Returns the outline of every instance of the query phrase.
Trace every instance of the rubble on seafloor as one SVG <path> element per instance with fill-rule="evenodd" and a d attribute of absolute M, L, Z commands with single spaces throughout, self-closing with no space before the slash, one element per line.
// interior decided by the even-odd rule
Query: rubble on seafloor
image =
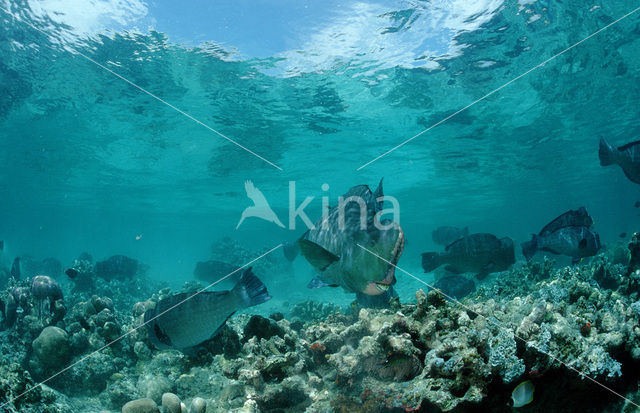
<path fill-rule="evenodd" d="M 631 412 L 640 400 L 640 272 L 602 255 L 585 264 L 554 270 L 551 262 L 527 263 L 500 275 L 458 303 L 446 300 L 437 291 L 416 291 L 416 301 L 381 310 L 352 307 L 347 315 L 331 305 L 308 301 L 292 307 L 288 313 L 266 317 L 241 313 L 231 318 L 220 334 L 190 352 L 153 349 L 143 329 L 135 330 L 144 311 L 172 292 L 165 288 L 123 314 L 108 297 L 95 295 L 69 305 L 64 320 L 51 327 L 31 315 L 21 313 L 14 327 L 1 332 L 0 397 L 5 402 L 26 391 L 55 367 L 78 363 L 52 380 L 4 406 L 6 411 L 45 412 L 93 411 L 152 412 L 370 412 L 507 411 L 513 388 L 528 379 L 535 385 L 534 401 L 521 411 Z M 126 332 L 130 333 L 107 348 L 100 348 Z M 185 291 L 195 287 L 187 283 Z"/>

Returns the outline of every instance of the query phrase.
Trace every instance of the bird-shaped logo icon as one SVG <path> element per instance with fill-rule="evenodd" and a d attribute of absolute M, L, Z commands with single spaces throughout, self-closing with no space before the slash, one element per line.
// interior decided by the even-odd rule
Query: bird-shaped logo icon
<path fill-rule="evenodd" d="M 246 208 L 242 213 L 240 220 L 236 227 L 237 230 L 245 219 L 245 218 L 254 217 L 260 218 L 267 221 L 272 222 L 281 227 L 284 228 L 284 226 L 270 206 L 262 192 L 257 188 L 254 185 L 251 181 L 245 181 L 245 189 L 248 197 L 253 201 L 254 205 Z"/>

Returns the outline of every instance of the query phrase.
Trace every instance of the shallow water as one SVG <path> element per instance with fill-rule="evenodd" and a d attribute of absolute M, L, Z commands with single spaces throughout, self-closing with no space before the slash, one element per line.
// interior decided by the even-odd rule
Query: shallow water
<path fill-rule="evenodd" d="M 75 2 L 0 1 L 0 239 L 6 241 L 1 263 L 7 267 L 15 256 L 56 257 L 66 269 L 83 250 L 100 260 L 119 253 L 148 264 L 148 278 L 177 290 L 193 278 L 194 263 L 212 258 L 212 245 L 229 236 L 255 256 L 299 236 L 307 229 L 299 218 L 289 226 L 290 184 L 295 182 L 297 207 L 307 195 L 315 198 L 305 210 L 313 222 L 322 214 L 321 196 L 329 197 L 330 206 L 352 186 L 365 183 L 373 189 L 384 176 L 385 194 L 397 198 L 407 244 L 398 266 L 430 283 L 436 276 L 422 272 L 420 253 L 438 248 L 431 240 L 431 231 L 441 225 L 469 226 L 472 232 L 487 232 L 515 239 L 518 265 L 523 261 L 519 245 L 560 213 L 585 205 L 604 244 L 610 247 L 627 239 L 638 228 L 640 192 L 617 166 L 600 167 L 597 142 L 601 136 L 618 146 L 637 139 L 639 130 L 640 14 L 634 13 L 584 41 L 586 37 L 634 10 L 635 2 L 589 3 L 578 1 L 466 1 L 313 2 L 192 2 L 179 8 L 166 2 L 100 1 L 80 12 Z M 307 290 L 314 269 L 302 258 L 286 265 L 277 249 L 278 271 L 260 274 L 274 299 L 247 312 L 268 315 L 309 299 L 348 307 L 354 296 L 339 289 Z M 243 189 L 246 180 L 254 181 L 286 228 L 250 217 L 236 230 L 241 213 L 251 203 Z M 421 283 L 397 271 L 400 302 L 413 302 Z M 61 273 L 59 281 L 67 292 L 74 284 Z M 421 134 L 384 157 L 375 158 L 416 135 Z"/>

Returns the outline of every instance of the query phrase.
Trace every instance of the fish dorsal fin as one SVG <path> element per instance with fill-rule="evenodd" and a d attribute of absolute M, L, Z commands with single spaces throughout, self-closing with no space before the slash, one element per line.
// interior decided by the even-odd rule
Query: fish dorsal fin
<path fill-rule="evenodd" d="M 339 257 L 317 244 L 306 239 L 300 239 L 299 241 L 301 254 L 308 260 L 310 264 L 321 271 L 324 271 L 327 267 L 340 259 Z"/>
<path fill-rule="evenodd" d="M 379 185 L 373 193 L 368 185 L 360 185 L 353 187 L 346 192 L 342 197 L 345 200 L 350 197 L 355 197 L 363 199 L 367 206 L 368 210 L 372 210 L 374 213 L 382 210 L 383 202 L 377 200 L 384 196 L 383 191 L 383 184 L 382 186 L 383 179 L 381 179 Z"/>
<path fill-rule="evenodd" d="M 346 199 L 350 197 L 360 197 L 366 200 L 371 197 L 371 191 L 368 185 L 358 185 L 349 189 L 342 197 Z"/>
<path fill-rule="evenodd" d="M 562 228 L 575 226 L 576 227 L 591 227 L 593 224 L 593 220 L 588 213 L 585 207 L 583 206 L 575 210 L 570 210 L 562 214 L 546 225 L 539 233 L 539 235 L 544 236 L 554 232 Z"/>
<path fill-rule="evenodd" d="M 452 246 L 463 241 L 465 237 L 461 237 L 452 242 L 446 246 L 444 247 L 445 251 L 449 251 Z"/>
<path fill-rule="evenodd" d="M 637 145 L 640 145 L 640 140 L 636 140 L 638 141 L 631 142 L 617 148 L 619 152 L 620 151 L 625 151 Z"/>

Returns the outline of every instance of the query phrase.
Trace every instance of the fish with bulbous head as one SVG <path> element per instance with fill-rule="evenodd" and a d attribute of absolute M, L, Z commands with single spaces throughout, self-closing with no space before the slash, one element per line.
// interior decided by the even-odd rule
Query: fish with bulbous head
<path fill-rule="evenodd" d="M 595 255 L 602 247 L 600 241 L 599 235 L 590 228 L 593 224 L 593 220 L 583 206 L 576 210 L 570 210 L 564 213 L 549 223 L 537 234 L 532 234 L 532 240 L 522 243 L 522 250 L 523 254 L 527 260 L 531 259 L 537 251 L 544 251 L 559 255 L 564 255 L 572 257 L 576 260 Z"/>
<path fill-rule="evenodd" d="M 286 251 L 294 253 L 297 248 L 304 257 L 320 274 L 309 283 L 309 288 L 317 288 L 326 286 L 343 287 L 345 291 L 368 296 L 388 295 L 392 297 L 392 286 L 395 282 L 395 267 L 403 251 L 404 245 L 404 233 L 398 224 L 388 219 L 379 219 L 379 213 L 382 209 L 383 197 L 382 180 L 374 192 L 366 185 L 355 186 L 342 196 L 342 202 L 328 210 L 297 242 L 296 249 L 289 246 Z"/>

